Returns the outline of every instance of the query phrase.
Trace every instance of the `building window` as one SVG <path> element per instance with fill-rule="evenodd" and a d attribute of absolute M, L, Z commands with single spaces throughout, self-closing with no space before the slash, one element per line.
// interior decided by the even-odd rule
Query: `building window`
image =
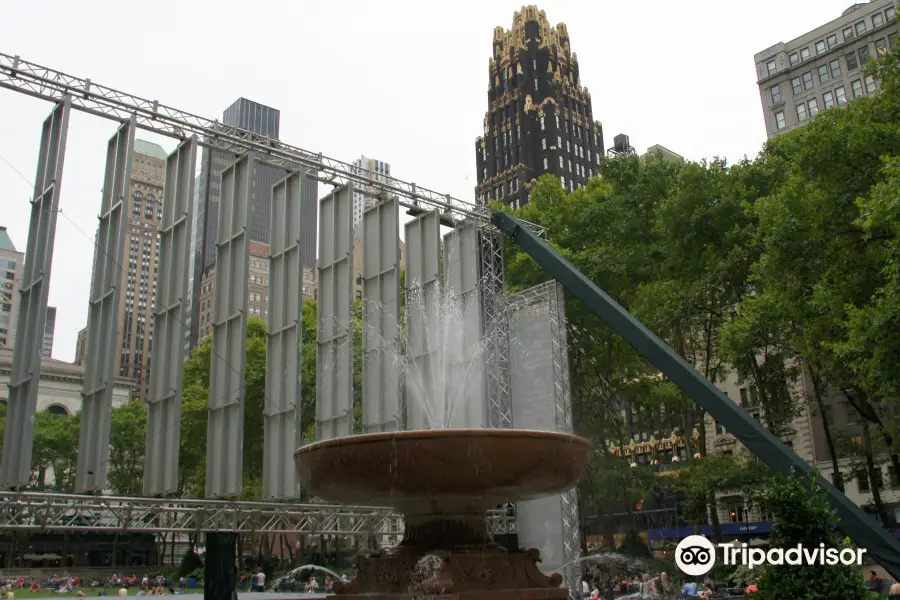
<path fill-rule="evenodd" d="M 558 135 L 558 143 L 557 147 L 561 149 L 562 147 L 562 140 L 561 136 Z"/>
<path fill-rule="evenodd" d="M 832 34 L 827 37 L 827 44 L 829 49 L 837 45 L 837 38 L 836 34 Z"/>
<path fill-rule="evenodd" d="M 823 97 L 824 103 L 824 108 L 827 109 L 834 107 L 834 102 L 833 93 L 830 91 L 824 93 Z"/>
<path fill-rule="evenodd" d="M 796 77 L 791 80 L 794 95 L 796 96 L 800 94 L 802 90 L 801 85 L 800 77 Z"/>
<path fill-rule="evenodd" d="M 795 53 L 790 54 L 789 56 L 790 66 L 794 66 L 800 63 L 799 54 L 795 52 Z"/>
<path fill-rule="evenodd" d="M 824 83 L 829 80 L 828 65 L 823 65 L 818 67 L 818 72 L 820 83 Z"/>
<path fill-rule="evenodd" d="M 542 150 L 546 150 L 547 149 L 546 138 L 542 136 L 541 141 Z"/>
<path fill-rule="evenodd" d="M 839 60 L 836 59 L 830 62 L 830 66 L 831 74 L 833 78 L 837 78 L 841 76 L 841 71 L 840 64 Z"/>
<path fill-rule="evenodd" d="M 848 71 L 851 71 L 857 69 L 859 65 L 857 58 L 856 52 L 852 52 L 845 55 L 845 59 L 847 64 Z"/>
<path fill-rule="evenodd" d="M 804 90 L 809 90 L 814 86 L 812 72 L 810 71 L 802 75 L 803 80 L 803 84 Z"/>
<path fill-rule="evenodd" d="M 781 130 L 785 128 L 785 123 L 784 114 L 782 110 L 774 114 L 776 125 L 777 130 Z"/>
<path fill-rule="evenodd" d="M 857 37 L 858 37 L 864 34 L 866 30 L 866 25 L 865 21 L 861 21 L 855 24 L 855 32 Z"/>
<path fill-rule="evenodd" d="M 800 60 L 802 61 L 806 61 L 810 56 L 810 51 L 808 47 L 801 49 L 800 54 Z"/>
<path fill-rule="evenodd" d="M 835 89 L 835 95 L 838 105 L 841 106 L 846 105 L 847 101 L 845 90 L 846 89 L 842 86 Z"/>
<path fill-rule="evenodd" d="M 534 81 L 534 88 L 535 92 L 538 92 L 539 90 L 539 83 L 537 78 L 535 78 Z"/>
<path fill-rule="evenodd" d="M 864 78 L 866 93 L 870 94 L 875 92 L 876 88 L 876 82 L 873 75 L 866 75 Z"/>
<path fill-rule="evenodd" d="M 816 42 L 815 46 L 817 54 L 821 54 L 826 51 L 826 45 L 824 40 L 821 40 Z"/>
<path fill-rule="evenodd" d="M 797 117 L 800 122 L 807 120 L 807 108 L 805 103 L 801 103 L 796 105 Z"/>
<path fill-rule="evenodd" d="M 750 388 L 741 388 L 740 390 L 741 406 L 745 409 L 750 409 L 758 406 L 758 395 L 757 390 L 754 386 Z"/>
<path fill-rule="evenodd" d="M 852 27 L 848 27 L 843 29 L 843 37 L 845 42 L 854 38 L 853 28 Z"/>
<path fill-rule="evenodd" d="M 873 28 L 881 27 L 884 23 L 884 18 L 883 14 L 879 12 L 880 13 L 875 13 L 872 17 Z"/>
<path fill-rule="evenodd" d="M 776 71 L 776 62 L 773 60 L 769 60 L 766 65 L 767 71 L 767 75 L 773 75 Z"/>
<path fill-rule="evenodd" d="M 883 37 L 882 39 L 876 40 L 875 44 L 876 56 L 884 56 L 887 52 L 887 46 L 886 41 Z"/>
<path fill-rule="evenodd" d="M 818 113 L 817 98 L 812 98 L 808 103 L 808 108 L 809 118 L 813 117 Z"/>
<path fill-rule="evenodd" d="M 572 172 L 572 161 L 570 160 L 568 160 L 568 171 Z"/>
<path fill-rule="evenodd" d="M 540 128 L 542 131 L 545 130 L 545 117 L 542 115 L 540 118 Z"/>
<path fill-rule="evenodd" d="M 549 158 L 545 157 L 543 159 L 543 166 L 544 170 L 547 170 L 548 168 L 548 159 Z"/>
<path fill-rule="evenodd" d="M 564 159 L 561 155 L 558 157 L 559 163 L 559 168 L 562 169 L 564 168 Z"/>
<path fill-rule="evenodd" d="M 896 9 L 892 6 L 887 8 L 885 12 L 887 20 L 890 21 L 894 19 L 896 15 Z"/>
<path fill-rule="evenodd" d="M 560 183 L 561 187 L 565 188 L 565 178 L 564 176 L 560 176 Z"/>
<path fill-rule="evenodd" d="M 851 84 L 853 96 L 855 98 L 862 96 L 863 94 L 862 82 L 858 79 L 852 82 Z"/>
<path fill-rule="evenodd" d="M 566 144 L 566 151 L 567 153 L 571 153 L 571 145 L 569 141 L 567 139 Z"/>
<path fill-rule="evenodd" d="M 860 65 L 864 65 L 867 60 L 869 56 L 869 49 L 867 45 L 862 47 L 858 50 Z"/>

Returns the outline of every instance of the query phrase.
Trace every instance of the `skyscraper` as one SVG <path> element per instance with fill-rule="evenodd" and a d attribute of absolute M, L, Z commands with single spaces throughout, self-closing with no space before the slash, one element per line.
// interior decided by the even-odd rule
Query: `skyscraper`
<path fill-rule="evenodd" d="M 149 375 L 154 303 L 157 287 L 157 272 L 159 249 L 159 228 L 161 221 L 167 154 L 158 144 L 136 139 L 134 145 L 130 195 L 126 203 L 128 222 L 125 232 L 128 257 L 127 267 L 120 273 L 122 289 L 126 291 L 121 297 L 118 311 L 119 353 L 117 371 L 119 376 L 136 378 L 138 396 L 145 400 L 149 387 Z"/>
<path fill-rule="evenodd" d="M 54 339 L 56 314 L 56 308 L 48 305 L 42 343 L 42 356 L 51 357 Z"/>
<path fill-rule="evenodd" d="M 237 157 L 231 153 L 203 148 L 199 180 L 199 210 L 195 211 L 196 225 L 196 240 L 194 248 L 194 263 L 192 271 L 191 308 L 192 317 L 200 315 L 200 289 L 206 272 L 214 266 L 222 172 L 233 163 Z M 255 167 L 251 188 L 251 212 L 248 227 L 251 240 L 268 245 L 270 241 L 271 195 L 272 187 L 289 173 L 285 169 L 260 162 Z M 239 128 L 278 140 L 280 128 L 280 111 L 244 98 L 240 98 L 223 113 L 223 124 Z M 310 268 L 314 267 L 316 247 L 315 231 L 317 215 L 317 185 L 305 186 L 302 213 L 302 229 L 299 233 L 301 246 L 301 262 Z M 190 324 L 190 339 L 187 347 L 193 347 L 199 339 L 200 325 L 197 318 L 192 318 Z"/>
<path fill-rule="evenodd" d="M 24 266 L 24 254 L 17 251 L 9 235 L 5 226 L 0 226 L 0 348 L 12 348 L 14 344 L 19 310 L 19 288 Z"/>
<path fill-rule="evenodd" d="M 766 129 L 769 137 L 803 126 L 820 111 L 837 106 L 843 106 L 850 100 L 875 93 L 878 87 L 874 76 L 863 74 L 861 68 L 870 57 L 877 57 L 895 47 L 900 26 L 896 19 L 896 0 L 872 0 L 855 4 L 844 11 L 841 16 L 788 42 L 780 42 L 758 53 L 754 56 Z"/>
<path fill-rule="evenodd" d="M 489 61 L 488 109 L 484 118 L 484 135 L 476 139 L 477 175 L 476 200 L 484 204 L 496 200 L 518 207 L 528 202 L 528 182 L 545 174 L 556 175 L 565 189 L 570 191 L 586 184 L 589 177 L 595 175 L 604 149 L 602 125 L 593 118 L 590 91 L 581 85 L 577 56 L 571 50 L 566 26 L 561 23 L 552 27 L 543 11 L 534 6 L 527 6 L 514 14 L 511 30 L 495 27 L 493 38 L 493 54 Z"/>
<path fill-rule="evenodd" d="M 388 163 L 366 157 L 362 156 L 353 163 L 355 173 L 365 173 L 378 181 L 383 181 L 385 178 L 390 176 L 390 166 Z M 362 216 L 366 209 L 374 205 L 376 200 L 372 194 L 366 194 L 359 190 L 364 190 L 370 192 L 375 191 L 361 186 L 354 191 L 353 202 L 353 227 L 355 228 L 362 221 Z"/>

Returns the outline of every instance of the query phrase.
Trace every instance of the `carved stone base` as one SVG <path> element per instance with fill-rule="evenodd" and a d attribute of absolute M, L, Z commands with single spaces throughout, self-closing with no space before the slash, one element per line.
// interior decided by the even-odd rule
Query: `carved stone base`
<path fill-rule="evenodd" d="M 357 575 L 353 582 L 336 590 L 339 595 L 351 595 L 356 599 L 378 594 L 395 594 L 401 597 L 429 595 L 442 596 L 462 596 L 476 598 L 481 594 L 490 593 L 490 598 L 500 600 L 509 592 L 511 598 L 521 599 L 523 590 L 540 592 L 534 599 L 567 598 L 567 591 L 560 588 L 562 578 L 558 573 L 547 577 L 535 566 L 539 559 L 539 550 L 533 549 L 511 553 L 492 547 L 477 551 L 452 552 L 434 551 L 424 554 L 404 553 L 358 558 Z"/>
<path fill-rule="evenodd" d="M 422 600 L 426 598 L 430 600 L 568 600 L 568 591 L 562 587 L 554 589 L 534 589 L 512 590 L 479 591 L 455 594 L 422 594 L 414 593 L 383 595 L 385 594 L 360 594 L 341 597 L 350 600 Z"/>

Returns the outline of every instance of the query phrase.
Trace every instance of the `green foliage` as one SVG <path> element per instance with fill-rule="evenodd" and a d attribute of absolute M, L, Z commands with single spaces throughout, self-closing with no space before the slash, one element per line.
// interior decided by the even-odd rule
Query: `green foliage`
<path fill-rule="evenodd" d="M 775 522 L 769 540 L 772 548 L 792 548 L 800 544 L 807 548 L 816 548 L 821 543 L 827 548 L 844 548 L 845 544 L 835 528 L 837 519 L 826 498 L 823 490 L 816 485 L 814 478 L 792 477 L 775 481 L 763 499 L 766 506 L 774 514 Z M 759 580 L 758 600 L 780 600 L 786 598 L 809 600 L 863 600 L 870 597 L 864 586 L 861 570 L 853 565 L 803 565 L 765 566 Z"/>
<path fill-rule="evenodd" d="M 201 578 L 202 576 L 203 563 L 199 556 L 195 553 L 193 548 L 188 548 L 182 558 L 178 571 L 179 577 L 183 577 L 198 576 L 194 573 L 201 569 Z"/>
<path fill-rule="evenodd" d="M 142 402 L 135 401 L 113 408 L 111 418 L 108 481 L 109 488 L 116 494 L 128 496 L 140 496 L 142 490 L 143 468 L 145 456 L 147 413 L 147 406 Z"/>

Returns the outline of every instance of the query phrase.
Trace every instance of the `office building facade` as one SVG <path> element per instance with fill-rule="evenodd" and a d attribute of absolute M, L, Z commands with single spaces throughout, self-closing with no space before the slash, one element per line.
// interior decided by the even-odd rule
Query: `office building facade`
<path fill-rule="evenodd" d="M 269 259 L 270 245 L 251 241 L 250 248 L 248 291 L 248 314 L 266 320 L 268 313 L 269 267 Z M 215 294 L 216 270 L 214 266 L 205 272 L 200 291 L 200 307 L 198 318 L 201 340 L 211 334 Z M 302 297 L 306 299 L 315 299 L 313 269 L 303 266 L 302 279 Z"/>
<path fill-rule="evenodd" d="M 24 265 L 24 253 L 17 251 L 9 235 L 5 226 L 0 226 L 0 348 L 12 348 L 14 344 L 19 311 L 19 291 Z"/>
<path fill-rule="evenodd" d="M 48 305 L 42 344 L 42 356 L 51 358 L 54 339 L 56 314 L 56 308 Z"/>
<path fill-rule="evenodd" d="M 493 38 L 493 54 L 489 61 L 488 109 L 484 118 L 484 133 L 475 143 L 477 173 L 476 200 L 483 204 L 496 200 L 515 207 L 528 203 L 528 182 L 546 174 L 555 175 L 565 189 L 571 191 L 585 185 L 589 177 L 595 175 L 604 150 L 602 125 L 593 118 L 590 92 L 581 85 L 577 55 L 571 51 L 569 36 L 565 24 L 551 25 L 544 12 L 532 5 L 514 14 L 512 29 L 495 28 Z"/>
<path fill-rule="evenodd" d="M 202 153 L 201 168 L 198 182 L 196 220 L 193 245 L 194 249 L 191 290 L 191 317 L 199 316 L 201 288 L 208 271 L 214 267 L 222 173 L 239 157 L 231 153 L 205 148 Z M 267 245 L 270 241 L 271 201 L 271 188 L 289 173 L 285 169 L 258 161 L 252 174 L 251 195 L 251 210 L 248 228 L 251 240 Z M 278 139 L 280 132 L 280 111 L 241 97 L 223 113 L 223 125 L 242 128 L 256 134 Z M 314 180 L 308 180 L 309 185 L 304 186 L 300 238 L 302 263 L 312 269 L 315 263 L 318 190 Z M 200 338 L 201 324 L 192 317 L 186 349 L 192 348 Z"/>
<path fill-rule="evenodd" d="M 390 176 L 390 164 L 376 159 L 372 159 L 362 155 L 360 158 L 354 161 L 353 166 L 354 172 L 364 174 L 378 181 L 383 181 Z M 363 186 L 358 186 L 353 195 L 353 227 L 355 228 L 361 223 L 363 214 L 368 208 L 375 205 L 376 201 L 374 188 Z"/>
<path fill-rule="evenodd" d="M 130 192 L 126 205 L 127 219 L 125 246 L 127 250 L 127 265 L 120 274 L 122 290 L 117 319 L 119 352 L 116 371 L 118 376 L 133 379 L 138 397 L 145 400 L 149 390 L 150 353 L 152 348 L 153 313 L 157 286 L 157 274 L 159 250 L 159 228 L 161 223 L 167 154 L 160 145 L 137 139 L 134 143 Z M 90 348 L 83 348 L 80 352 L 89 353 Z M 76 362 L 80 358 L 76 351 Z"/>
<path fill-rule="evenodd" d="M 896 0 L 872 0 L 871 2 L 854 4 L 839 17 L 788 42 L 780 42 L 755 55 L 758 83 L 767 134 L 771 137 L 801 127 L 823 110 L 846 105 L 852 99 L 873 94 L 879 86 L 873 77 L 862 72 L 862 68 L 869 59 L 885 53 L 896 45 L 899 26 L 896 19 Z"/>

